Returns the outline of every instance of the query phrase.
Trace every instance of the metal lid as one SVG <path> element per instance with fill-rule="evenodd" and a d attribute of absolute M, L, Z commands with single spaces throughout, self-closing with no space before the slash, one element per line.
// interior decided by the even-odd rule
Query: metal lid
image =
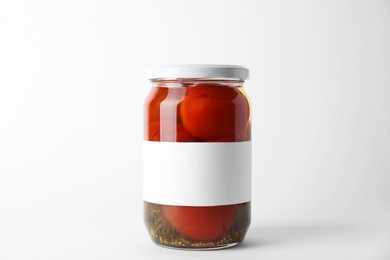
<path fill-rule="evenodd" d="M 243 66 L 229 65 L 217 65 L 195 64 L 188 64 L 186 65 L 171 65 L 156 67 L 149 70 L 147 75 L 149 80 L 164 79 L 193 78 L 219 79 L 223 79 L 246 80 L 249 76 L 249 70 Z"/>

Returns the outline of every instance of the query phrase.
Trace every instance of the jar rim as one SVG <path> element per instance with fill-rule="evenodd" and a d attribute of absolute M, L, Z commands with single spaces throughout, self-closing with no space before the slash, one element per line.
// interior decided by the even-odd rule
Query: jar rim
<path fill-rule="evenodd" d="M 233 65 L 223 65 L 201 64 L 181 64 L 179 65 L 168 65 L 156 67 L 152 68 L 147 71 L 147 76 L 149 80 L 176 79 L 205 79 L 238 80 L 243 81 L 249 78 L 249 70 L 243 66 Z"/>

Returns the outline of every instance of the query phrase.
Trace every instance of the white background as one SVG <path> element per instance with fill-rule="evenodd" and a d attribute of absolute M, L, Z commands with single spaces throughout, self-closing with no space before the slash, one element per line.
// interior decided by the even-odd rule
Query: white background
<path fill-rule="evenodd" d="M 0 259 L 185 259 L 245 258 L 256 259 L 390 259 L 390 1 L 224 1 L 220 0 L 108 1 L 4 1 L 0 1 Z M 149 84 L 145 77 L 146 69 L 156 64 L 207 63 L 244 65 L 251 70 L 251 79 L 245 84 L 253 105 L 253 217 L 251 229 L 244 244 L 234 249 L 215 252 L 186 252 L 163 249 L 153 245 L 145 231 L 142 218 L 141 173 L 142 111 Z"/>

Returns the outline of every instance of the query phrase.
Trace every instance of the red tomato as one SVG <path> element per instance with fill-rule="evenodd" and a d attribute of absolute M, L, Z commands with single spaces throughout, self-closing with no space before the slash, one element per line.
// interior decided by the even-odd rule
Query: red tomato
<path fill-rule="evenodd" d="M 149 123 L 160 120 L 160 105 L 163 100 L 165 100 L 168 94 L 168 88 L 160 87 L 153 87 L 151 90 L 149 95 L 145 101 L 146 108 L 145 109 L 146 112 L 145 117 L 145 122 L 149 122 Z"/>
<path fill-rule="evenodd" d="M 247 99 L 238 89 L 226 86 L 214 85 L 209 84 L 193 87 L 188 87 L 186 95 L 182 101 L 180 111 L 184 128 L 188 132 L 195 137 L 206 140 L 215 139 L 235 135 L 241 131 L 246 125 L 249 119 L 249 105 Z"/>
<path fill-rule="evenodd" d="M 201 207 L 177 206 L 172 206 L 164 205 L 162 207 L 162 211 L 165 218 L 172 226 L 187 238 L 196 241 L 210 241 L 222 238 L 232 227 L 235 221 L 236 215 L 236 206 L 234 205 L 223 206 Z"/>
<path fill-rule="evenodd" d="M 228 136 L 220 138 L 207 140 L 206 142 L 236 142 L 249 141 L 251 140 L 251 136 L 250 125 L 249 125 L 243 129 L 242 130 L 241 132 L 235 135 Z"/>
<path fill-rule="evenodd" d="M 148 133 L 147 140 L 151 141 L 155 141 L 178 142 L 194 142 L 197 140 L 187 132 L 184 129 L 181 125 L 177 124 L 174 122 L 164 122 L 160 123 L 159 121 L 155 122 L 154 122 L 147 126 L 148 130 Z"/>

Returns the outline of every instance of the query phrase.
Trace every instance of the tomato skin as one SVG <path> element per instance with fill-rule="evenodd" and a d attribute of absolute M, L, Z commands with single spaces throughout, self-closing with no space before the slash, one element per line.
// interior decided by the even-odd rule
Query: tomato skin
<path fill-rule="evenodd" d="M 145 124 L 146 122 L 150 123 L 153 122 L 161 120 L 160 119 L 160 105 L 166 98 L 168 94 L 168 88 L 164 87 L 155 87 L 153 88 L 152 88 L 146 100 L 145 101 Z"/>
<path fill-rule="evenodd" d="M 182 142 L 193 142 L 197 140 L 186 132 L 180 123 L 180 119 L 174 115 L 178 114 L 181 96 L 185 93 L 185 89 L 171 89 L 167 87 L 153 87 L 145 102 L 144 139 L 150 141 Z M 162 110 L 169 111 L 168 113 L 164 113 L 165 117 L 162 117 Z M 177 110 L 176 114 L 171 112 Z"/>
<path fill-rule="evenodd" d="M 187 132 L 184 129 L 180 124 L 176 124 L 175 122 L 162 122 L 156 121 L 147 126 L 148 129 L 147 140 L 152 141 L 178 142 L 193 142 L 197 141 L 196 139 Z"/>
<path fill-rule="evenodd" d="M 202 207 L 177 206 L 162 205 L 162 211 L 165 218 L 172 226 L 187 238 L 196 241 L 210 241 L 222 238 L 232 227 L 236 218 L 236 209 L 235 205 L 220 206 Z"/>
<path fill-rule="evenodd" d="M 251 139 L 251 128 L 249 123 L 241 132 L 235 135 L 228 136 L 220 138 L 207 140 L 206 142 L 237 142 L 250 141 Z"/>
<path fill-rule="evenodd" d="M 249 119 L 249 105 L 245 96 L 236 88 L 226 86 L 202 85 L 198 85 L 195 87 L 188 87 L 186 94 L 181 104 L 180 111 L 184 128 L 188 132 L 193 136 L 205 140 L 216 139 L 234 135 L 245 127 Z"/>

